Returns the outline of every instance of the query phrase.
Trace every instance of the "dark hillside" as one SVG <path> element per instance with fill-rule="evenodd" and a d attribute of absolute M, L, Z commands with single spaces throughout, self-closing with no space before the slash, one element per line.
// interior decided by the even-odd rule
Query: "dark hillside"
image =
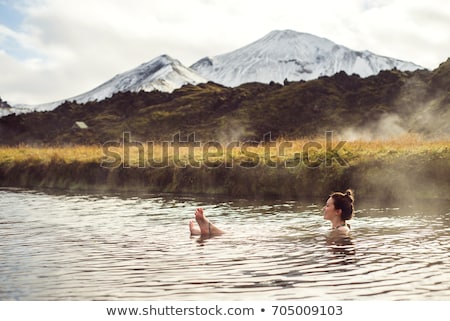
<path fill-rule="evenodd" d="M 350 130 L 354 133 L 366 132 L 375 137 L 391 133 L 418 133 L 430 138 L 447 137 L 450 133 L 450 59 L 434 71 L 420 70 L 414 72 L 384 71 L 375 76 L 364 78 L 342 72 L 330 77 L 324 77 L 308 82 L 285 82 L 286 85 L 250 83 L 231 88 L 212 83 L 185 86 L 171 94 L 158 92 L 120 93 L 106 100 L 82 104 L 66 102 L 53 111 L 6 116 L 0 119 L 0 145 L 32 144 L 60 145 L 71 144 L 100 144 L 110 140 L 120 140 L 124 132 L 130 132 L 134 139 L 145 141 L 154 140 L 170 140 L 178 131 L 184 135 L 195 133 L 198 140 L 233 140 L 260 139 L 270 131 L 273 137 L 296 138 L 322 135 L 325 130 L 333 130 L 341 133 Z M 89 128 L 82 130 L 72 128 L 77 120 L 86 123 Z"/>

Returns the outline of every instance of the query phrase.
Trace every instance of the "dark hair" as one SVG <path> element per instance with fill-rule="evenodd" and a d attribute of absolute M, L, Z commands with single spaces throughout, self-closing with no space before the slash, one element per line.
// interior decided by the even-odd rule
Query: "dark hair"
<path fill-rule="evenodd" d="M 343 220 L 349 220 L 351 219 L 353 215 L 354 209 L 353 202 L 354 204 L 354 198 L 352 190 L 348 189 L 345 193 L 337 192 L 332 193 L 330 196 L 333 200 L 334 205 L 335 209 L 340 209 L 342 212 L 341 216 Z"/>

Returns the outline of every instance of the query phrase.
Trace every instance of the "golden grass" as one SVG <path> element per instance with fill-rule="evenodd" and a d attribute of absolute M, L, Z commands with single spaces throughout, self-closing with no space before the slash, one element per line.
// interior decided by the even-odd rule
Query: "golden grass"
<path fill-rule="evenodd" d="M 223 143 L 219 145 L 202 143 L 199 147 L 180 147 L 177 152 L 173 146 L 160 144 L 150 145 L 144 145 L 141 151 L 136 147 L 122 148 L 124 147 L 80 146 L 54 147 L 36 147 L 24 145 L 12 147 L 0 146 L 0 164 L 20 162 L 25 162 L 47 164 L 51 162 L 63 162 L 67 163 L 78 162 L 85 163 L 89 162 L 100 163 L 104 161 L 112 161 L 105 152 L 115 153 L 116 157 L 120 156 L 121 160 L 129 166 L 139 166 L 139 161 L 143 159 L 146 165 L 150 159 L 160 163 L 163 158 L 171 160 L 177 159 L 181 162 L 187 163 L 189 159 L 192 161 L 201 163 L 208 162 L 234 162 L 238 163 L 250 160 L 254 162 L 271 160 L 279 163 L 308 155 L 309 159 L 317 159 L 329 152 L 335 151 L 349 164 L 367 159 L 374 159 L 393 158 L 401 156 L 450 153 L 450 141 L 446 140 L 434 141 L 428 141 L 412 134 L 395 139 L 366 141 L 362 140 L 344 142 L 341 148 L 337 149 L 339 140 L 335 139 L 327 150 L 327 143 L 324 138 L 309 140 L 304 139 L 290 140 L 279 139 L 269 147 L 261 144 L 251 144 L 242 142 L 233 144 Z"/>
<path fill-rule="evenodd" d="M 95 189 L 117 191 L 133 191 L 216 194 L 223 194 L 241 197 L 270 197 L 293 198 L 306 195 L 323 196 L 335 189 L 355 188 L 361 197 L 378 197 L 386 200 L 403 199 L 406 192 L 409 197 L 447 198 L 450 193 L 447 179 L 450 168 L 450 140 L 428 141 L 412 136 L 391 140 L 339 142 L 336 138 L 328 149 L 325 139 L 309 140 L 276 140 L 269 149 L 261 144 L 252 145 L 243 143 L 221 144 L 218 151 L 213 145 L 203 144 L 196 148 L 181 147 L 177 158 L 176 149 L 167 144 L 161 144 L 138 147 L 69 146 L 65 147 L 38 147 L 22 145 L 14 147 L 0 147 L 0 184 L 4 186 L 39 187 L 80 190 Z M 349 166 L 341 166 L 339 158 L 344 160 Z M 119 158 L 119 162 L 111 162 L 111 156 Z M 220 165 L 219 170 L 209 170 Z M 153 149 L 153 157 L 147 154 Z M 178 167 L 189 167 L 183 171 Z M 159 166 L 167 169 L 158 170 Z M 333 163 L 327 163 L 331 158 Z M 116 169 L 108 170 L 103 167 Z"/>
<path fill-rule="evenodd" d="M 35 147 L 24 145 L 13 147 L 6 147 L 4 146 L 0 147 L 0 163 L 20 162 L 24 162 L 28 161 L 33 163 L 37 162 L 42 163 L 49 163 L 52 161 L 62 161 L 69 163 L 77 161 L 80 162 L 100 162 L 103 156 L 101 148 L 97 146 L 82 146 L 60 147 Z"/>

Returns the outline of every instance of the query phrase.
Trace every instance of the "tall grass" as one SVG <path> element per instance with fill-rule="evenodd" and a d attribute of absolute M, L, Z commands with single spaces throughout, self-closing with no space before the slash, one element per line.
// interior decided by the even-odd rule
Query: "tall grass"
<path fill-rule="evenodd" d="M 250 161 L 255 165 L 264 165 L 269 160 L 278 164 L 283 164 L 287 161 L 292 160 L 300 156 L 319 161 L 325 155 L 327 143 L 324 138 L 310 140 L 304 139 L 291 140 L 279 139 L 268 145 L 245 142 L 233 143 L 219 143 L 221 148 L 215 148 L 219 145 L 211 145 L 202 144 L 196 148 L 180 147 L 176 154 L 174 147 L 169 145 L 157 144 L 149 146 L 144 144 L 142 150 L 134 146 L 126 147 L 108 147 L 107 150 L 121 156 L 121 165 L 132 167 L 142 167 L 142 158 L 144 158 L 144 166 L 149 165 L 148 160 L 161 162 L 164 158 L 168 158 L 168 164 L 174 166 L 193 162 L 203 164 L 207 163 L 226 164 L 232 162 L 237 165 Z M 334 150 L 350 165 L 369 159 L 385 160 L 412 155 L 434 155 L 450 153 L 450 142 L 446 140 L 434 141 L 424 140 L 414 135 L 407 135 L 396 139 L 367 141 L 363 140 L 342 141 L 341 148 Z M 13 147 L 0 146 L 0 164 L 23 162 L 46 164 L 51 162 L 78 163 L 100 163 L 107 161 L 106 149 L 101 146 L 85 146 L 81 145 L 60 147 L 37 147 L 25 145 L 21 145 Z M 328 146 L 331 150 L 337 147 L 340 141 L 336 140 Z M 174 163 L 174 159 L 180 161 Z M 259 159 L 259 163 L 254 162 Z"/>
<path fill-rule="evenodd" d="M 24 162 L 48 164 L 49 162 L 62 161 L 67 163 L 78 162 L 100 162 L 103 156 L 101 148 L 98 146 L 81 146 L 59 147 L 37 147 L 25 145 L 21 145 L 14 147 L 0 147 L 0 163 L 7 163 Z"/>
<path fill-rule="evenodd" d="M 36 147 L 23 145 L 12 147 L 0 147 L 0 186 L 33 187 L 47 187 L 80 190 L 99 189 L 103 191 L 133 191 L 187 193 L 225 194 L 235 197 L 256 197 L 297 198 L 307 196 L 320 197 L 334 190 L 343 190 L 349 187 L 356 189 L 359 196 L 375 198 L 383 201 L 411 198 L 449 198 L 450 190 L 448 179 L 450 172 L 450 141 L 427 141 L 415 136 L 406 136 L 393 140 L 340 142 L 336 140 L 331 144 L 323 139 L 290 141 L 281 139 L 271 143 L 270 148 L 263 144 L 234 143 L 232 148 L 225 148 L 229 144 L 222 143 L 223 148 L 197 148 L 182 147 L 176 152 L 171 146 L 160 144 L 138 147 L 112 147 L 107 150 L 99 146 Z M 167 160 L 164 166 L 152 166 L 148 154 L 151 148 L 153 161 Z M 111 151 L 120 158 L 120 162 L 111 167 Z M 326 157 L 333 159 L 331 163 L 325 163 Z M 346 164 L 339 163 L 341 158 Z"/>

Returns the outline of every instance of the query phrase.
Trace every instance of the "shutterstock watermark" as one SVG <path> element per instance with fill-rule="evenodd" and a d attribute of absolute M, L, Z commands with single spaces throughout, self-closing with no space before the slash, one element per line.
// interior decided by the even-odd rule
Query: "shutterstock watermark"
<path fill-rule="evenodd" d="M 215 141 L 202 142 L 197 140 L 194 133 L 182 136 L 181 133 L 176 133 L 170 141 L 150 141 L 142 142 L 133 140 L 130 132 L 123 132 L 122 141 L 107 141 L 102 146 L 103 156 L 101 167 L 110 168 L 122 167 L 127 168 L 135 167 L 140 168 L 160 168 L 173 167 L 184 168 L 188 167 L 195 168 L 206 167 L 213 168 L 222 167 L 231 168 L 237 166 L 248 168 L 263 166 L 274 168 L 293 168 L 299 166 L 314 168 L 322 166 L 330 168 L 334 164 L 341 166 L 348 166 L 347 162 L 341 156 L 340 152 L 347 141 L 340 141 L 334 145 L 332 131 L 326 131 L 324 139 L 310 140 L 311 141 L 288 140 L 273 140 L 270 132 L 265 134 L 260 141 L 253 140 L 243 141 L 234 141 L 226 143 Z"/>

